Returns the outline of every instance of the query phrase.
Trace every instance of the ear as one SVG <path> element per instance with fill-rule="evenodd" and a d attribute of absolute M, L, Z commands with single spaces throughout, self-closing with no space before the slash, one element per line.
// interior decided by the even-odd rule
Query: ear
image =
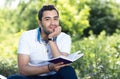
<path fill-rule="evenodd" d="M 38 24 L 41 28 L 41 22 L 42 21 L 38 20 Z"/>

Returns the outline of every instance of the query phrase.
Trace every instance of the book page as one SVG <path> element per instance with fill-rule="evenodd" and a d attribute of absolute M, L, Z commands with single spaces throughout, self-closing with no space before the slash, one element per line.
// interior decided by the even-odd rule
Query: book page
<path fill-rule="evenodd" d="M 80 51 L 78 51 L 76 52 L 71 54 L 67 56 L 67 58 L 73 61 L 74 61 L 75 57 L 77 56 Z"/>
<path fill-rule="evenodd" d="M 82 52 L 81 54 L 77 54 L 75 58 L 72 60 L 74 61 L 78 59 L 84 55 Z"/>

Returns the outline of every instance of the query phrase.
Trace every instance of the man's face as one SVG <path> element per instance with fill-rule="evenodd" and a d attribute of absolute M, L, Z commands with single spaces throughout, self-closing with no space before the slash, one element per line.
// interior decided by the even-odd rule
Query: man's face
<path fill-rule="evenodd" d="M 58 25 L 59 27 L 59 17 L 56 11 L 55 10 L 51 10 L 49 11 L 45 11 L 44 10 L 42 19 L 41 24 L 41 28 L 42 32 L 43 32 L 48 35 L 53 32 L 54 32 L 55 29 Z"/>

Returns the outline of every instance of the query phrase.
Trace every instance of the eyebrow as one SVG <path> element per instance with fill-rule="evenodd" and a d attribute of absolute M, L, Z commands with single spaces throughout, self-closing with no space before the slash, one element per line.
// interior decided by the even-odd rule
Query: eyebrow
<path fill-rule="evenodd" d="M 54 16 L 53 18 L 59 18 L 59 16 Z M 52 17 L 45 17 L 46 20 L 46 18 L 50 18 Z"/>

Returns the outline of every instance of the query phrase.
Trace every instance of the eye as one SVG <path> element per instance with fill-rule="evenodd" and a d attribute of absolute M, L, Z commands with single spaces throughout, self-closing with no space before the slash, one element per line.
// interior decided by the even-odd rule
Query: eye
<path fill-rule="evenodd" d="M 58 18 L 54 18 L 54 20 L 58 20 Z"/>
<path fill-rule="evenodd" d="M 50 19 L 48 18 L 44 19 L 47 21 Z"/>

